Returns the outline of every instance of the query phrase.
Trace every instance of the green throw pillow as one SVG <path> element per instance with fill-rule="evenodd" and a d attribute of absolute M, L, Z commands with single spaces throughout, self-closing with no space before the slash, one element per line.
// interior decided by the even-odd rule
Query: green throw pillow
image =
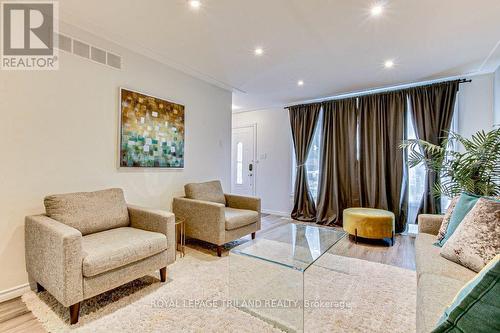
<path fill-rule="evenodd" d="M 496 255 L 476 276 L 475 278 L 462 288 L 440 319 L 437 326 L 432 332 L 435 333 L 453 333 L 472 332 L 476 333 L 485 332 L 500 332 L 500 255 Z"/>
<path fill-rule="evenodd" d="M 451 236 L 454 232 L 463 219 L 467 214 L 474 206 L 481 196 L 464 192 L 460 196 L 456 204 L 452 214 L 448 225 L 446 231 L 444 238 L 434 244 L 441 248 Z"/>

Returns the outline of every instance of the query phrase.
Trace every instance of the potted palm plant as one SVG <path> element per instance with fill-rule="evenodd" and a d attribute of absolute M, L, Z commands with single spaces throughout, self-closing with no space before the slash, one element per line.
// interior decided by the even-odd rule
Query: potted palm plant
<path fill-rule="evenodd" d="M 500 196 L 500 128 L 487 132 L 481 130 L 468 139 L 455 132 L 450 132 L 448 138 L 440 145 L 435 145 L 422 140 L 414 139 L 404 141 L 400 146 L 408 151 L 408 167 L 414 167 L 423 163 L 429 171 L 441 175 L 441 181 L 435 184 L 432 192 L 437 196 L 443 195 L 451 198 L 463 192 L 467 192 L 483 196 Z M 460 144 L 464 150 L 454 150 L 455 143 Z"/>

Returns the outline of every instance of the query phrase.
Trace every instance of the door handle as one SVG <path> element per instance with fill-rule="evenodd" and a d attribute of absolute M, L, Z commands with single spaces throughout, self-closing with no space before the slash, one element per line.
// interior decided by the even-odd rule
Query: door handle
<path fill-rule="evenodd" d="M 251 162 L 249 165 L 249 171 L 253 171 L 253 165 Z"/>

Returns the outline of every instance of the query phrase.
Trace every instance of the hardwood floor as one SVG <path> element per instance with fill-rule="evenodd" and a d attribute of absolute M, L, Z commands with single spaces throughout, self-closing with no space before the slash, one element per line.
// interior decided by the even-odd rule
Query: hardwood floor
<path fill-rule="evenodd" d="M 415 270 L 415 266 L 414 237 L 407 235 L 396 235 L 394 238 L 394 246 L 389 246 L 391 240 L 383 240 L 379 241 L 369 240 L 360 240 L 359 236 L 357 245 L 351 237 L 344 239 L 335 246 L 334 253 L 339 255 L 361 259 L 369 261 L 376 262 L 408 269 Z"/>
<path fill-rule="evenodd" d="M 46 331 L 37 319 L 26 307 L 19 297 L 2 303 L 0 303 L 0 332 L 5 333 L 16 333 L 27 332 L 31 333 L 46 332 Z"/>
<path fill-rule="evenodd" d="M 395 246 L 389 246 L 390 241 L 386 240 L 377 241 L 369 240 L 360 240 L 355 244 L 353 238 L 345 238 L 335 245 L 334 253 L 340 255 L 396 266 L 408 269 L 415 270 L 414 237 L 409 235 L 395 235 Z M 45 332 L 43 326 L 26 307 L 19 297 L 2 303 L 0 303 L 0 332 L 11 333 L 32 333 Z M 262 221 L 261 231 L 257 233 L 256 238 L 258 239 L 262 233 L 280 226 L 292 222 L 292 220 L 274 215 L 263 214 Z M 193 240 L 187 240 L 186 245 L 191 248 L 216 256 L 216 247 L 212 245 L 199 241 Z M 226 244 L 222 255 L 227 256 L 229 250 L 237 245 L 250 240 L 250 234 L 240 240 Z"/>
<path fill-rule="evenodd" d="M 335 245 L 330 251 L 335 254 L 355 258 L 366 260 L 399 267 L 412 270 L 415 270 L 415 262 L 414 235 L 409 235 L 403 234 L 394 236 L 394 245 L 390 247 L 390 239 L 380 240 L 374 240 L 358 238 L 358 243 L 356 244 L 352 237 L 345 238 Z M 267 217 L 263 217 L 262 224 L 262 229 L 261 233 L 284 224 L 292 222 L 296 223 L 298 222 L 287 218 L 272 216 Z M 259 231 L 256 236 L 259 238 Z M 303 223 L 308 225 L 310 223 Z"/>

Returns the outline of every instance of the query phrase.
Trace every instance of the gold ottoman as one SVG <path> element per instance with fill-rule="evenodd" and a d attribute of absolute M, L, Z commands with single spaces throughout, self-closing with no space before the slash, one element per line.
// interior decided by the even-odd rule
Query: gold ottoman
<path fill-rule="evenodd" d="M 391 238 L 392 246 L 394 243 L 395 217 L 393 213 L 382 209 L 362 208 L 348 208 L 343 211 L 343 228 L 346 232 L 355 237 L 355 241 L 357 244 L 357 236 L 365 238 L 374 239 Z"/>

